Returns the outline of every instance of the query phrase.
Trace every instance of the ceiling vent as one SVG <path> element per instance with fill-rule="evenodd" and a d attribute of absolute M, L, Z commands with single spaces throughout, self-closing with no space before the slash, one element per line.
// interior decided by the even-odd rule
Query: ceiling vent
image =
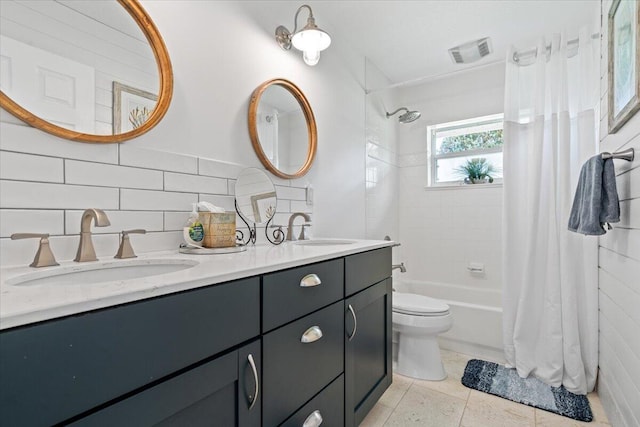
<path fill-rule="evenodd" d="M 472 63 L 492 53 L 492 47 L 490 38 L 486 37 L 454 47 L 448 50 L 453 61 L 458 64 Z"/>

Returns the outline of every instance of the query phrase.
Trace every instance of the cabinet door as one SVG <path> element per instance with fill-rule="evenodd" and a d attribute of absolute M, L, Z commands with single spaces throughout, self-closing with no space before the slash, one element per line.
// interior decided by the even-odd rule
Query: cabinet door
<path fill-rule="evenodd" d="M 165 427 L 174 426 L 257 427 L 261 425 L 261 395 L 260 391 L 261 353 L 260 339 L 243 347 L 125 399 L 76 422 L 71 426 L 161 426 Z"/>
<path fill-rule="evenodd" d="M 392 325 L 391 279 L 388 278 L 352 296 L 345 301 L 345 426 L 358 426 L 391 383 L 392 377 Z"/>

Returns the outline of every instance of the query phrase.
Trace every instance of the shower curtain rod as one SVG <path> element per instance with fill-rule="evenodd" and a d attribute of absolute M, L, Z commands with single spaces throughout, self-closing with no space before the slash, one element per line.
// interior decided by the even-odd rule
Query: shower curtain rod
<path fill-rule="evenodd" d="M 534 56 L 538 54 L 538 48 L 533 48 L 520 53 L 518 51 L 514 52 L 513 57 L 513 61 L 518 64 L 520 60 L 525 57 Z M 579 45 L 579 39 L 575 38 L 568 41 L 567 43 L 567 47 L 571 47 Z M 591 35 L 591 39 L 596 39 L 600 37 L 600 33 L 595 33 Z M 551 44 L 546 44 L 546 52 L 551 52 Z"/>

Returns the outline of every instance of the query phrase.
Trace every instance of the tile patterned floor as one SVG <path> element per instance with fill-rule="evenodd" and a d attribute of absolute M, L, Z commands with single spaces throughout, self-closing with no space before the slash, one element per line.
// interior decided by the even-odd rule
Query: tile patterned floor
<path fill-rule="evenodd" d="M 580 422 L 545 411 L 509 401 L 498 397 L 467 388 L 461 384 L 460 380 L 467 362 L 472 357 L 458 353 L 442 350 L 443 362 L 449 377 L 444 381 L 434 382 L 418 380 L 394 374 L 392 386 L 388 389 L 359 427 L 524 427 L 599 427 L 610 426 L 603 409 L 598 396 L 595 392 L 588 395 L 595 420 L 590 423 Z"/>

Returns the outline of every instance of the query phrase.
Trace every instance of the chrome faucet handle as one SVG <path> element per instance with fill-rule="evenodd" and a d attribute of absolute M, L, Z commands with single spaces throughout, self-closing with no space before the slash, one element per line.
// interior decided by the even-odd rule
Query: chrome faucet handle
<path fill-rule="evenodd" d="M 29 266 L 37 268 L 40 267 L 55 266 L 59 265 L 52 252 L 49 243 L 49 234 L 27 233 L 16 233 L 11 235 L 11 239 L 15 240 L 31 238 L 40 238 L 40 241 L 38 249 L 33 261 Z"/>
<path fill-rule="evenodd" d="M 129 234 L 146 234 L 146 230 L 142 229 L 133 229 L 131 230 L 123 230 L 121 233 L 121 239 L 117 254 L 113 257 L 119 259 L 134 258 L 138 256 L 134 252 L 130 242 Z"/>
<path fill-rule="evenodd" d="M 301 225 L 301 231 L 298 237 L 298 240 L 308 240 L 308 238 L 305 233 L 305 229 L 306 227 L 310 227 L 312 225 L 309 223 L 305 223 Z"/>

